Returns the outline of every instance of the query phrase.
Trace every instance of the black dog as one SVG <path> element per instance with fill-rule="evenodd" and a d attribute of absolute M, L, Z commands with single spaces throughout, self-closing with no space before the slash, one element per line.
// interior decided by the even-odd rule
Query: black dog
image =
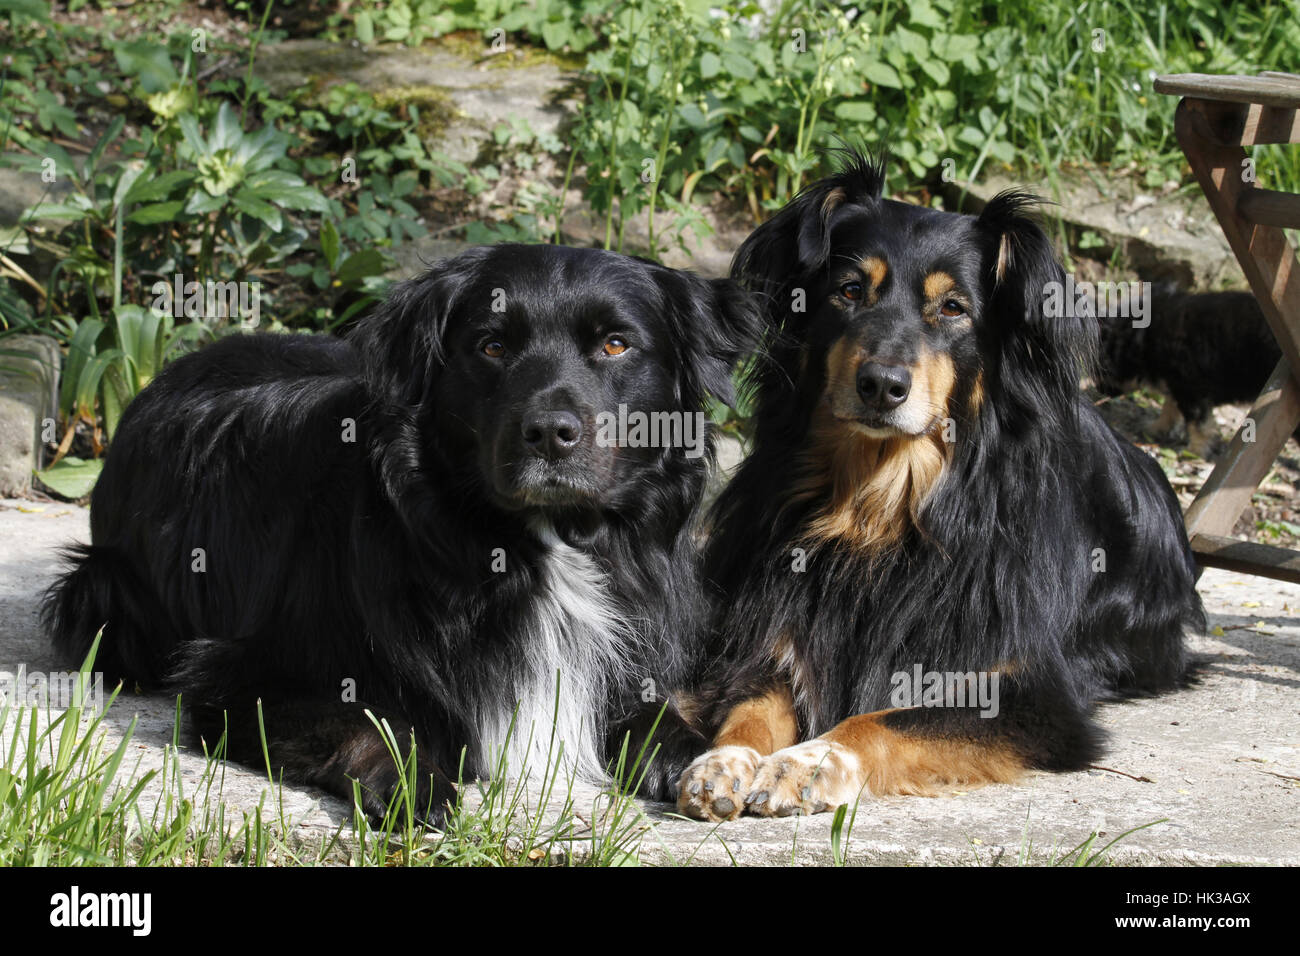
<path fill-rule="evenodd" d="M 485 777 L 516 713 L 508 770 L 540 769 L 555 736 L 567 767 L 598 778 L 628 731 L 634 758 L 669 689 L 686 669 L 704 617 L 690 525 L 706 476 L 705 436 L 693 447 L 633 447 L 599 431 L 620 409 L 694 416 L 707 393 L 729 397 L 731 366 L 758 336 L 759 312 L 730 280 L 708 280 L 603 251 L 516 245 L 472 250 L 403 285 L 346 342 L 319 337 L 258 335 L 231 338 L 171 364 L 127 410 L 92 499 L 92 540 L 47 598 L 46 617 L 58 649 L 75 662 L 104 625 L 99 667 L 110 676 L 183 691 L 194 728 L 212 746 L 226 731 L 232 759 L 262 765 L 257 702 L 261 703 L 273 769 L 348 797 L 359 779 L 367 812 L 381 816 L 397 784 L 396 768 L 365 710 L 389 721 L 404 749 L 413 737 L 421 759 L 420 809 L 440 820 L 457 775 Z M 671 800 L 682 768 L 706 743 L 669 708 L 656 738 L 666 745 L 647 777 L 646 793 Z"/>
<path fill-rule="evenodd" d="M 1111 397 L 1131 391 L 1140 384 L 1166 392 L 1167 402 L 1152 431 L 1162 438 L 1173 434 L 1181 418 L 1185 423 L 1189 450 L 1203 458 L 1211 457 L 1217 436 L 1210 416 L 1215 405 L 1255 401 L 1282 354 L 1254 295 L 1244 292 L 1189 294 L 1163 282 L 1152 287 L 1148 324 L 1140 328 L 1127 318 L 1101 318 L 1097 390 Z"/>
<path fill-rule="evenodd" d="M 1095 323 L 1090 316 L 1048 319 L 1043 305 L 1048 284 L 1065 280 L 1045 233 L 1023 214 L 1033 198 L 1013 192 L 1000 195 L 976 218 L 884 200 L 882 167 L 852 153 L 845 170 L 812 186 L 746 240 L 732 272 L 767 296 L 772 335 L 759 375 L 754 450 L 719 500 L 708 565 L 721 596 L 717 674 L 704 719 L 715 745 L 684 774 L 678 807 L 702 819 L 814 812 L 852 802 L 865 787 L 875 794 L 928 792 L 934 786 L 1012 780 L 1024 769 L 1075 770 L 1097 759 L 1103 739 L 1089 712 L 1094 701 L 1116 694 L 1155 692 L 1178 685 L 1184 674 L 1183 628 L 1204 623 L 1177 501 L 1156 463 L 1110 430 L 1079 391 L 1080 370 L 1095 347 Z"/>

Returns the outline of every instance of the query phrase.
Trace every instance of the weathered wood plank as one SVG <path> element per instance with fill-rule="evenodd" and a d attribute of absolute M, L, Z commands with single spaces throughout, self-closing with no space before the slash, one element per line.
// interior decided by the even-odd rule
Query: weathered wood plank
<path fill-rule="evenodd" d="M 1281 228 L 1250 223 L 1238 211 L 1238 202 L 1247 185 L 1243 179 L 1245 150 L 1239 146 L 1222 145 L 1206 140 L 1200 133 L 1207 118 L 1212 126 L 1221 106 L 1201 100 L 1183 99 L 1175 113 L 1175 129 L 1178 140 L 1205 194 L 1279 344 L 1292 369 L 1300 369 L 1300 273 L 1295 254 Z"/>
<path fill-rule="evenodd" d="M 1300 422 L 1300 387 L 1284 359 L 1278 364 L 1256 402 L 1186 513 L 1185 520 L 1189 537 L 1199 534 L 1220 535 L 1229 534 L 1289 437 Z"/>
<path fill-rule="evenodd" d="M 1204 139 L 1223 146 L 1300 143 L 1300 110 L 1252 104 L 1237 104 L 1217 103 L 1213 120 L 1200 113 L 1194 115 L 1199 135 Z"/>
<path fill-rule="evenodd" d="M 1300 108 L 1300 77 L 1273 74 L 1258 76 L 1193 74 L 1162 75 L 1154 80 L 1153 89 L 1159 93 L 1231 103 L 1254 103 L 1292 109 Z"/>
<path fill-rule="evenodd" d="M 1191 544 L 1199 564 L 1205 567 L 1215 567 L 1255 575 L 1259 575 L 1300 584 L 1300 552 L 1282 548 L 1217 536 L 1199 534 L 1192 537 Z"/>
<path fill-rule="evenodd" d="M 1282 228 L 1300 228 L 1300 195 L 1272 190 L 1256 188 L 1242 191 L 1236 208 L 1241 217 L 1256 225 L 1264 225 Z"/>

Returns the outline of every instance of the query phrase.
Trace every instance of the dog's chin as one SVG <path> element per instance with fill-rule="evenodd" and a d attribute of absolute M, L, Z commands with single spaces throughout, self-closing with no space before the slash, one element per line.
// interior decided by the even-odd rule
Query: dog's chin
<path fill-rule="evenodd" d="M 599 507 L 602 492 L 595 476 L 579 469 L 559 468 L 538 461 L 528 463 L 507 481 L 498 481 L 495 488 L 497 501 L 508 510 L 526 510 L 537 509 L 556 512 L 583 510 Z"/>
<path fill-rule="evenodd" d="M 530 483 L 516 488 L 510 499 L 520 508 L 532 508 L 561 511 L 593 507 L 599 502 L 596 490 L 564 481 L 557 480 L 537 483 Z"/>
<path fill-rule="evenodd" d="M 938 427 L 941 419 L 937 416 L 931 420 L 923 423 L 915 421 L 917 416 L 907 403 L 896 409 L 883 413 L 868 410 L 854 398 L 836 394 L 829 389 L 823 400 L 826 410 L 848 433 L 878 441 L 893 439 L 916 439 L 931 433 Z"/>
<path fill-rule="evenodd" d="M 890 420 L 889 416 L 845 415 L 836 413 L 835 418 L 846 426 L 853 433 L 876 440 L 900 438 L 905 439 L 915 439 L 929 433 L 934 423 L 918 430 Z"/>

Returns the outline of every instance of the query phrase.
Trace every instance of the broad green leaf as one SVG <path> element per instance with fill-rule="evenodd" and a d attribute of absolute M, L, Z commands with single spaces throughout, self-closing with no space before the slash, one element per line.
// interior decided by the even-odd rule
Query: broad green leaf
<path fill-rule="evenodd" d="M 367 276 L 380 274 L 385 271 L 387 263 L 385 256 L 378 249 L 365 249 L 350 255 L 339 267 L 335 279 L 345 284 L 351 283 Z"/>
<path fill-rule="evenodd" d="M 55 203 L 44 202 L 26 209 L 21 216 L 19 222 L 66 219 L 77 220 L 87 217 L 85 216 L 94 208 L 84 196 L 76 195 L 69 197 L 67 202 Z"/>
<path fill-rule="evenodd" d="M 179 75 L 175 69 L 165 46 L 149 39 L 117 43 L 113 50 L 119 67 L 126 75 L 136 76 L 146 93 L 158 93 L 168 89 L 179 81 Z"/>
<path fill-rule="evenodd" d="M 246 189 L 242 189 L 233 198 L 233 204 L 242 212 L 258 220 L 275 232 L 279 232 L 283 225 L 283 216 L 278 208 Z"/>
<path fill-rule="evenodd" d="M 96 319 L 86 318 L 78 324 L 69 341 L 68 351 L 64 363 L 60 393 L 60 408 L 66 414 L 71 414 L 77 384 L 82 370 L 91 360 L 95 353 L 95 344 L 104 328 L 104 324 Z"/>
<path fill-rule="evenodd" d="M 291 186 L 272 183 L 250 184 L 240 191 L 240 196 L 251 197 L 267 202 L 272 202 L 289 209 L 322 213 L 329 212 L 328 200 L 314 188 L 305 185 Z"/>
<path fill-rule="evenodd" d="M 224 195 L 220 196 L 213 196 L 202 190 L 195 190 L 185 204 L 184 210 L 187 214 L 202 215 L 219 210 L 224 207 L 229 197 Z"/>
<path fill-rule="evenodd" d="M 741 80 L 753 80 L 757 74 L 757 70 L 751 60 L 744 56 L 727 51 L 722 58 L 728 72 L 734 77 Z"/>
<path fill-rule="evenodd" d="M 234 154 L 235 160 L 243 165 L 249 173 L 268 169 L 279 159 L 285 155 L 288 145 L 288 137 L 273 126 L 266 126 L 254 133 L 246 135 L 239 141 Z"/>
<path fill-rule="evenodd" d="M 123 116 L 117 115 L 110 122 L 88 156 L 86 168 L 88 174 L 92 173 L 97 167 L 105 149 L 122 131 L 126 122 Z"/>
<path fill-rule="evenodd" d="M 899 25 L 892 32 L 890 39 L 895 42 L 911 57 L 919 62 L 928 58 L 929 52 L 929 45 L 924 36 Z"/>
<path fill-rule="evenodd" d="M 217 116 L 209 138 L 209 144 L 211 151 L 226 149 L 234 150 L 238 146 L 243 135 L 238 115 L 229 101 L 223 101 L 219 107 Z"/>
<path fill-rule="evenodd" d="M 560 21 L 549 21 L 541 25 L 541 35 L 549 50 L 560 50 L 572 37 L 572 31 L 567 23 Z"/>
<path fill-rule="evenodd" d="M 913 24 L 929 27 L 938 30 L 947 29 L 951 25 L 946 22 L 942 14 L 935 10 L 928 0 L 913 0 L 908 5 L 909 21 Z"/>
<path fill-rule="evenodd" d="M 137 181 L 130 189 L 125 198 L 131 204 L 152 202 L 166 198 L 179 186 L 191 183 L 194 179 L 194 173 L 188 170 L 176 170 L 150 178 L 144 182 Z"/>
<path fill-rule="evenodd" d="M 939 86 L 946 85 L 950 79 L 950 73 L 948 67 L 941 60 L 926 58 L 922 58 L 918 60 L 919 67 Z"/>
<path fill-rule="evenodd" d="M 27 255 L 31 251 L 26 231 L 17 226 L 0 226 L 0 252 L 11 255 Z"/>
<path fill-rule="evenodd" d="M 113 200 L 113 205 L 116 210 L 122 208 L 124 199 L 130 192 L 134 185 L 147 170 L 146 165 L 139 161 L 131 161 L 123 166 L 114 189 Z"/>
<path fill-rule="evenodd" d="M 106 384 L 101 393 L 104 419 L 106 431 L 110 440 L 115 434 L 123 411 L 130 398 L 130 390 L 120 369 L 110 366 L 106 371 L 104 379 Z"/>
<path fill-rule="evenodd" d="M 43 0 L 0 0 L 0 12 L 5 12 L 35 20 L 46 21 L 50 20 L 49 11 L 49 5 Z"/>
<path fill-rule="evenodd" d="M 931 41 L 931 47 L 935 55 L 949 62 L 965 59 L 976 52 L 979 47 L 979 39 L 975 36 L 963 34 L 936 34 Z"/>
<path fill-rule="evenodd" d="M 93 415 L 100 383 L 105 370 L 113 363 L 122 361 L 124 356 L 121 350 L 115 348 L 99 352 L 83 367 L 77 382 L 74 397 L 74 408 L 76 412 L 88 417 Z"/>
<path fill-rule="evenodd" d="M 139 224 L 149 225 L 175 221 L 185 207 L 185 202 L 181 200 L 175 200 L 142 206 L 127 215 L 127 221 Z"/>
<path fill-rule="evenodd" d="M 79 499 L 90 493 L 103 468 L 103 458 L 87 461 L 70 456 L 62 459 L 50 468 L 34 473 L 48 487 L 63 497 L 74 500 Z"/>
<path fill-rule="evenodd" d="M 182 132 L 186 145 L 196 158 L 205 156 L 209 151 L 206 140 L 202 136 L 197 119 L 192 113 L 186 113 L 177 118 L 177 122 Z"/>
<path fill-rule="evenodd" d="M 872 61 L 863 66 L 863 76 L 869 82 L 877 86 L 892 88 L 902 88 L 902 82 L 894 68 L 885 63 L 878 61 Z"/>
<path fill-rule="evenodd" d="M 337 265 L 340 252 L 340 239 L 336 228 L 331 220 L 323 219 L 321 224 L 320 241 L 322 252 L 330 269 L 333 270 Z"/>
<path fill-rule="evenodd" d="M 851 122 L 873 122 L 878 114 L 873 104 L 865 101 L 842 101 L 835 106 L 834 113 L 839 118 Z"/>
<path fill-rule="evenodd" d="M 373 18 L 369 11 L 363 10 L 357 13 L 354 20 L 355 31 L 358 40 L 365 45 L 369 45 L 373 43 L 374 39 L 374 29 Z"/>

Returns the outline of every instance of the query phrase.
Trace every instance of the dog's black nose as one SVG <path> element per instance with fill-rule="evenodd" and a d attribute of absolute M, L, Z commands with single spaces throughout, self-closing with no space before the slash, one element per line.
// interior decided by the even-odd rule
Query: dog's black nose
<path fill-rule="evenodd" d="M 540 411 L 527 416 L 522 424 L 523 441 L 534 453 L 551 460 L 562 459 L 571 454 L 578 445 L 582 435 L 582 424 L 577 415 L 568 411 Z"/>
<path fill-rule="evenodd" d="M 911 383 L 911 373 L 906 367 L 885 365 L 877 363 L 864 363 L 858 370 L 856 384 L 861 399 L 869 408 L 885 411 L 892 410 L 905 402 L 909 394 Z"/>

